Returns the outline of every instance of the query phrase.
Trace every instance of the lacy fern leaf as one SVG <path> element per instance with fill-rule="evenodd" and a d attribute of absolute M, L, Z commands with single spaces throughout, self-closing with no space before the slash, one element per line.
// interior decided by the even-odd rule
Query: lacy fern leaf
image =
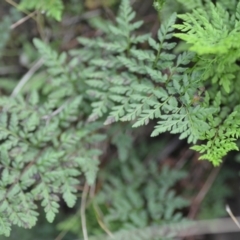
<path fill-rule="evenodd" d="M 218 2 L 215 6 L 213 3 L 209 3 L 203 8 L 198 8 L 191 13 L 181 14 L 177 16 L 183 20 L 183 24 L 175 24 L 175 28 L 179 29 L 182 32 L 174 34 L 190 45 L 190 50 L 201 55 L 197 64 L 198 68 L 201 69 L 205 68 L 202 75 L 203 79 L 212 78 L 213 83 L 218 82 L 222 85 L 226 92 L 231 92 L 231 83 L 235 77 L 235 73 L 239 71 L 239 67 L 236 63 L 240 56 L 240 47 L 238 39 L 239 35 L 238 29 L 240 23 L 239 18 L 240 4 L 237 5 L 236 12 L 230 15 L 228 11 Z"/>
<path fill-rule="evenodd" d="M 46 15 L 52 17 L 58 21 L 60 21 L 62 17 L 62 13 L 64 8 L 62 0 L 50 0 L 52 1 L 47 0 L 43 0 L 39 1 L 35 0 L 21 0 L 19 8 L 20 7 L 21 9 L 34 10 L 32 9 L 43 11 L 41 12 L 46 12 Z"/>

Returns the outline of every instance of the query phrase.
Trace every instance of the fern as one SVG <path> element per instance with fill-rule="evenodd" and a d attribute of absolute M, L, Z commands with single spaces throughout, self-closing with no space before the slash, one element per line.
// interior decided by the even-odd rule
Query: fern
<path fill-rule="evenodd" d="M 218 82 L 223 86 L 226 92 L 230 92 L 231 88 L 231 83 L 234 79 L 235 75 L 239 68 L 236 64 L 236 62 L 239 58 L 239 46 L 236 40 L 239 36 L 238 30 L 239 20 L 239 14 L 240 4 L 237 5 L 236 11 L 234 14 L 230 14 L 221 4 L 214 5 L 213 3 L 210 3 L 205 6 L 206 10 L 203 8 L 199 8 L 190 13 L 179 15 L 179 18 L 183 19 L 185 23 L 176 25 L 174 26 L 183 32 L 174 35 L 182 39 L 192 46 L 189 49 L 201 55 L 197 65 L 199 69 L 203 69 L 203 65 L 205 69 L 203 73 L 203 80 L 212 78 L 213 83 Z"/>
<path fill-rule="evenodd" d="M 202 133 L 199 139 L 206 140 L 206 144 L 202 144 L 192 148 L 204 154 L 199 159 L 208 159 L 215 165 L 219 165 L 223 157 L 231 150 L 238 150 L 236 142 L 239 136 L 238 129 L 239 124 L 237 110 L 239 105 L 239 101 L 237 95 L 237 90 L 239 67 L 237 63 L 239 59 L 239 47 L 235 38 L 238 38 L 239 13 L 240 5 L 235 2 L 231 6 L 235 4 L 236 7 L 235 11 L 229 9 L 222 3 L 213 4 L 208 2 L 205 6 L 192 11 L 194 12 L 178 15 L 184 22 L 174 26 L 182 32 L 174 34 L 190 45 L 190 50 L 199 54 L 195 59 L 195 65 L 192 71 L 199 73 L 201 80 L 205 82 L 212 99 L 217 95 L 216 104 L 213 104 L 218 108 L 217 115 L 213 114 L 214 118 L 209 118 L 208 120 L 211 127 L 209 132 Z M 232 97 L 228 97 L 230 93 L 234 93 Z M 221 99 L 218 91 L 221 92 L 222 97 Z"/>
<path fill-rule="evenodd" d="M 82 37 L 77 38 L 81 47 L 67 52 L 58 53 L 51 46 L 38 39 L 32 40 L 43 60 L 45 67 L 42 72 L 46 78 L 34 91 L 29 87 L 15 97 L 0 96 L 0 138 L 1 142 L 0 157 L 0 218 L 1 234 L 9 235 L 13 224 L 27 229 L 35 225 L 38 217 L 38 202 L 43 207 L 48 221 L 52 223 L 59 208 L 59 201 L 62 197 L 69 207 L 73 207 L 77 201 L 76 192 L 83 179 L 90 185 L 95 183 L 101 152 L 111 144 L 116 146 L 118 157 L 123 164 L 120 168 L 122 175 L 118 178 L 111 177 L 112 182 L 103 186 L 103 193 L 98 202 L 105 205 L 107 194 L 113 199 L 104 220 L 110 224 L 116 222 L 126 233 L 127 229 L 146 228 L 148 223 L 155 224 L 168 223 L 181 220 L 180 215 L 175 214 L 175 210 L 186 205 L 184 200 L 175 196 L 171 189 L 176 181 L 185 175 L 165 168 L 159 175 L 156 165 L 144 166 L 139 163 L 139 158 L 129 153 L 134 143 L 129 125 L 135 128 L 154 123 L 151 137 L 166 132 L 178 134 L 181 139 L 187 139 L 188 143 L 195 144 L 192 148 L 202 154 L 200 158 L 208 160 L 215 166 L 219 165 L 223 157 L 230 151 L 239 149 L 236 142 L 239 137 L 239 93 L 239 38 L 240 4 L 234 0 L 231 8 L 221 1 L 215 4 L 205 1 L 190 2 L 189 8 L 192 12 L 179 15 L 174 13 L 162 22 L 156 38 L 146 34 L 140 34 L 139 30 L 144 21 L 134 21 L 136 15 L 128 0 L 122 0 L 115 23 L 105 20 L 93 19 L 90 24 L 99 29 L 99 37 L 89 39 Z M 63 8 L 62 1 L 39 2 L 23 0 L 20 5 L 24 8 L 41 10 L 60 21 Z M 189 51 L 175 54 L 177 44 L 175 36 L 190 44 Z M 175 25 L 177 16 L 184 22 Z M 130 167 L 123 165 L 131 158 Z M 143 206 L 147 206 L 147 211 L 139 210 Z M 148 185 L 144 183 L 145 178 L 149 179 Z M 118 197 L 127 194 L 125 199 Z M 120 229 L 112 227 L 115 232 Z"/>
<path fill-rule="evenodd" d="M 189 52 L 182 53 L 176 59 L 176 55 L 169 53 L 176 46 L 176 42 L 168 42 L 173 36 L 173 27 L 176 17 L 174 13 L 168 20 L 162 24 L 159 30 L 157 41 L 150 37 L 145 36 L 131 37 L 134 33 L 129 32 L 125 33 L 120 26 L 115 27 L 111 23 L 107 23 L 105 30 L 107 34 L 104 39 L 90 40 L 79 38 L 79 42 L 87 47 L 87 49 L 72 52 L 72 56 L 84 55 L 86 51 L 94 51 L 94 55 L 82 60 L 83 64 L 86 60 L 90 66 L 86 65 L 89 69 L 89 75 L 86 75 L 86 82 L 91 88 L 89 94 L 95 98 L 92 104 L 93 108 L 93 112 L 89 119 L 91 121 L 103 116 L 107 116 L 104 124 L 110 124 L 116 121 L 129 121 L 134 122 L 132 127 L 137 127 L 148 124 L 152 120 L 157 119 L 157 124 L 151 136 L 156 136 L 164 132 L 179 133 L 181 138 L 187 138 L 189 143 L 196 143 L 204 134 L 210 130 L 211 126 L 208 119 L 209 115 L 215 114 L 217 110 L 214 106 L 208 105 L 203 106 L 200 102 L 194 102 L 194 96 L 202 87 L 201 76 L 199 71 L 190 72 L 187 65 L 194 60 L 194 55 Z M 149 49 L 142 51 L 133 39 L 146 39 L 149 45 Z M 127 1 L 123 1 L 120 13 L 118 19 L 132 12 L 123 12 L 127 5 Z M 132 18 L 129 18 L 125 24 L 127 29 L 135 28 L 136 24 L 132 23 Z M 118 20 L 119 23 L 125 20 Z M 112 39 L 116 39 L 113 44 Z"/>
<path fill-rule="evenodd" d="M 46 15 L 52 17 L 58 21 L 60 21 L 62 17 L 62 13 L 64 8 L 62 0 L 43 0 L 39 1 L 35 0 L 21 0 L 20 5 L 19 4 L 20 9 L 34 10 L 39 10 L 43 12 L 46 12 Z"/>
<path fill-rule="evenodd" d="M 153 7 L 154 5 L 154 7 L 157 11 L 161 11 L 163 6 L 164 6 L 165 2 L 165 0 L 154 0 Z"/>
<path fill-rule="evenodd" d="M 220 164 L 222 158 L 230 151 L 235 150 L 239 150 L 236 141 L 239 137 L 240 132 L 239 131 L 239 125 L 240 123 L 238 119 L 239 119 L 238 110 L 236 110 L 227 117 L 226 118 L 222 124 L 208 132 L 206 132 L 206 135 L 202 137 L 203 139 L 207 141 L 206 144 L 202 144 L 197 146 L 192 147 L 192 149 L 196 150 L 204 154 L 199 158 L 202 159 L 206 159 L 210 161 L 216 166 Z M 216 124 L 216 117 L 214 120 L 212 117 L 211 122 L 213 125 Z"/>
<path fill-rule="evenodd" d="M 152 135 L 155 136 L 162 132 L 168 131 L 172 131 L 176 133 L 183 132 L 183 137 L 189 137 L 189 142 L 196 142 L 199 134 L 197 128 L 201 129 L 204 124 L 206 131 L 208 127 L 204 121 L 207 116 L 203 116 L 201 120 L 196 119 L 199 117 L 188 116 L 189 108 L 194 108 L 191 106 L 191 98 L 198 87 L 197 80 L 193 80 L 194 76 L 183 75 L 184 65 L 188 64 L 192 58 L 191 54 L 184 53 L 177 58 L 175 67 L 174 64 L 175 55 L 164 52 L 173 48 L 176 43 L 168 43 L 164 41 L 171 38 L 173 29 L 172 26 L 175 20 L 175 15 L 172 15 L 168 22 L 164 23 L 158 33 L 158 43 L 152 38 L 148 36 L 148 42 L 152 49 L 147 51 L 143 51 L 136 48 L 136 43 L 130 39 L 131 50 L 128 44 L 124 45 L 120 40 L 125 39 L 126 44 L 128 41 L 126 38 L 125 33 L 117 32 L 119 41 L 114 43 L 116 51 L 109 49 L 109 44 L 105 41 L 104 45 L 102 46 L 102 40 L 87 40 L 80 38 L 79 41 L 94 49 L 96 54 L 103 46 L 108 46 L 103 56 L 95 54 L 92 64 L 95 65 L 95 75 L 90 74 L 86 82 L 91 88 L 90 94 L 98 100 L 93 103 L 93 113 L 90 117 L 90 121 L 100 117 L 110 111 L 109 115 L 105 122 L 107 124 L 117 121 L 135 121 L 133 127 L 137 127 L 147 124 L 151 119 L 158 118 L 166 119 L 168 116 L 172 117 L 172 125 L 168 127 L 164 125 L 166 121 L 160 121 Z M 115 35 L 116 33 L 113 26 L 109 24 L 107 39 L 111 39 L 111 34 Z M 99 66 L 104 66 L 105 71 L 100 73 Z M 184 81 L 184 89 L 180 89 L 181 81 Z M 166 69 L 170 72 L 169 75 L 163 73 Z M 191 127 L 196 128 L 195 132 L 190 130 Z M 185 105 L 180 106 L 180 102 L 185 102 Z M 209 109 L 206 114 L 215 110 Z M 193 79 L 190 84 L 188 77 Z M 112 55 L 116 53 L 116 57 L 113 59 Z M 126 69 L 120 72 L 117 69 Z M 142 76 L 141 81 L 138 75 Z M 80 52 L 77 54 L 84 54 Z M 127 23 L 131 26 L 130 22 Z M 124 0 L 123 4 L 126 4 Z M 200 120 L 201 126 L 199 124 Z"/>
<path fill-rule="evenodd" d="M 125 180 L 115 179 L 110 185 L 105 183 L 103 191 L 99 197 L 99 203 L 107 196 L 112 196 L 112 199 L 107 198 L 112 204 L 108 214 L 105 215 L 105 219 L 106 223 L 115 221 L 122 222 L 123 226 L 119 229 L 137 227 L 141 228 L 147 226 L 150 220 L 156 223 L 165 223 L 161 218 L 165 219 L 166 224 L 171 218 L 171 223 L 174 218 L 179 222 L 179 216 L 173 217 L 174 209 L 183 207 L 188 203 L 183 199 L 177 198 L 173 192 L 167 190 L 171 188 L 176 181 L 183 178 L 184 174 L 181 172 L 176 173 L 175 171 L 164 168 L 159 176 L 156 170 L 156 166 L 153 165 L 149 167 L 149 176 L 147 171 L 146 175 L 142 174 L 144 166 L 142 164 L 142 169 L 134 170 L 137 172 L 132 172 L 133 170 L 122 167 L 121 171 Z M 148 217 L 145 215 L 145 211 L 141 210 L 143 206 L 145 197 L 146 198 Z M 143 187 L 144 181 L 147 176 L 152 179 L 145 188 Z M 131 163 L 135 169 L 139 164 L 132 160 Z M 121 198 L 118 196 L 123 196 L 123 192 L 125 192 L 126 199 Z M 128 188 L 124 182 L 128 182 L 129 186 Z M 160 191 L 156 190 L 157 186 L 161 189 Z M 161 202 L 164 206 L 158 206 Z M 139 188 L 141 185 L 141 192 Z M 106 202 L 106 199 L 103 201 Z"/>
<path fill-rule="evenodd" d="M 195 0 L 197 1 L 191 0 L 184 0 L 186 1 L 182 0 L 177 0 L 177 2 L 181 3 L 186 9 L 191 10 L 198 8 L 203 6 L 203 1 L 201 0 Z"/>
<path fill-rule="evenodd" d="M 76 185 L 80 184 L 79 177 L 83 172 L 89 184 L 93 183 L 95 179 L 98 166 L 98 157 L 101 153 L 100 149 L 96 148 L 88 148 L 98 142 L 104 140 L 104 135 L 96 133 L 100 126 L 98 123 L 90 124 L 84 123 L 84 119 L 80 119 L 79 111 L 82 101 L 82 97 L 75 92 L 68 81 L 70 77 L 61 69 L 65 59 L 63 54 L 59 56 L 46 45 L 42 42 L 35 40 L 36 45 L 45 58 L 45 63 L 48 67 L 48 71 L 54 77 L 45 90 L 48 96 L 40 95 L 36 91 L 29 94 L 25 97 L 19 95 L 16 99 L 11 99 L 2 97 L 0 100 L 1 110 L 0 126 L 1 152 L 1 197 L 0 201 L 1 217 L 1 223 L 4 227 L 4 234 L 9 235 L 11 225 L 16 225 L 26 228 L 30 228 L 35 225 L 37 218 L 37 208 L 36 201 L 40 201 L 46 213 L 46 217 L 49 222 L 52 222 L 59 208 L 59 194 L 61 195 L 69 207 L 74 207 L 76 200 Z M 67 83 L 68 91 L 64 90 Z M 65 91 L 60 91 L 57 86 Z"/>
<path fill-rule="evenodd" d="M 219 109 L 220 104 L 234 106 L 225 96 L 238 84 L 230 82 L 235 78 L 239 68 L 236 63 L 238 59 L 238 45 L 234 39 L 238 36 L 237 28 L 238 20 L 238 6 L 235 14 L 230 14 L 219 4 L 206 3 L 206 13 L 203 7 L 183 15 L 179 15 L 185 22 L 181 25 L 174 25 L 175 19 L 175 13 L 162 25 L 158 33 L 158 41 L 148 36 L 149 50 L 140 50 L 131 37 L 127 37 L 118 26 L 118 32 L 112 23 L 107 23 L 106 36 L 102 39 L 93 40 L 79 39 L 80 43 L 95 50 L 94 60 L 91 60 L 91 55 L 87 60 L 96 74 L 87 76 L 86 82 L 91 88 L 90 94 L 97 99 L 92 103 L 94 113 L 89 117 L 89 121 L 108 115 L 105 124 L 110 124 L 116 121 L 133 121 L 133 128 L 148 124 L 153 118 L 158 121 L 151 136 L 155 136 L 167 131 L 180 134 L 180 138 L 187 138 L 189 143 L 195 143 L 199 140 L 207 140 L 206 145 L 196 146 L 192 148 L 205 154 L 199 159 L 207 159 L 215 165 L 219 165 L 222 159 L 229 151 L 238 149 L 236 145 L 238 122 L 235 114 L 231 115 L 231 131 L 228 131 L 230 124 L 224 125 L 228 120 L 224 110 Z M 189 49 L 197 54 L 186 52 L 177 56 L 168 52 L 174 49 L 176 43 L 168 41 L 173 37 L 173 25 L 180 30 L 190 32 L 174 34 L 193 46 Z M 209 95 L 207 91 L 200 97 L 195 95 L 208 85 L 207 80 L 212 80 L 213 84 L 219 83 L 224 89 L 218 89 L 216 84 L 207 90 L 211 95 L 208 101 Z M 217 105 L 211 103 L 214 95 L 223 90 L 224 100 Z M 129 25 L 128 29 L 135 25 L 130 18 L 125 24 Z M 217 120 L 210 117 L 220 113 L 220 118 Z M 237 96 L 231 98 L 237 107 Z M 126 1 L 123 1 L 121 9 L 126 9 Z M 188 68 L 190 62 L 194 63 L 194 68 Z M 128 13 L 120 12 L 120 16 L 130 14 L 130 10 Z M 115 34 L 119 38 L 112 44 Z M 194 100 L 203 98 L 204 103 Z M 83 54 L 82 50 L 73 54 Z M 128 36 L 135 33 L 127 32 Z M 223 28 L 226 34 L 221 33 Z M 104 67 L 104 73 L 100 70 Z M 232 111 L 230 106 L 228 113 Z"/>

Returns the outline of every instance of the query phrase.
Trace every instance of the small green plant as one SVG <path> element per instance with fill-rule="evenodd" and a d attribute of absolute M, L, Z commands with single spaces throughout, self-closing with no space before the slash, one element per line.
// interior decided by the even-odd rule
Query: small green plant
<path fill-rule="evenodd" d="M 153 7 L 154 5 L 154 7 L 157 11 L 161 11 L 164 5 L 166 0 L 154 0 Z"/>
<path fill-rule="evenodd" d="M 62 14 L 64 7 L 62 0 L 40 0 L 42 1 L 34 0 L 21 0 L 19 7 L 22 10 L 37 10 L 43 12 L 41 13 L 46 13 L 46 15 L 55 19 L 58 21 L 60 21 L 62 17 Z"/>

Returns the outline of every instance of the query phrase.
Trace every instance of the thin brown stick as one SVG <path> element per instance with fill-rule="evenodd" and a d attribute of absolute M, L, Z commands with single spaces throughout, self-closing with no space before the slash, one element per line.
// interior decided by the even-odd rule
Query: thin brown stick
<path fill-rule="evenodd" d="M 91 186 L 90 191 L 90 197 L 92 201 L 93 207 L 95 211 L 96 215 L 96 218 L 99 225 L 107 234 L 109 237 L 113 237 L 113 235 L 106 225 L 103 220 L 103 215 L 101 210 L 94 200 L 95 190 L 96 185 L 95 184 Z"/>
<path fill-rule="evenodd" d="M 219 166 L 218 168 L 214 168 L 210 174 L 207 180 L 194 200 L 193 200 L 188 217 L 192 219 L 194 219 L 197 213 L 201 203 L 205 197 L 213 183 L 217 176 L 219 172 L 220 168 Z"/>
<path fill-rule="evenodd" d="M 183 168 L 183 167 L 186 163 L 188 159 L 189 159 L 193 152 L 191 151 L 193 150 L 187 149 L 180 158 L 175 165 L 175 169 L 179 169 Z"/>
<path fill-rule="evenodd" d="M 87 228 L 86 221 L 86 217 L 85 213 L 86 205 L 87 196 L 89 191 L 89 186 L 86 181 L 84 187 L 82 197 L 81 205 L 80 209 L 81 221 L 82 225 L 82 229 L 84 240 L 88 240 Z"/>
<path fill-rule="evenodd" d="M 107 234 L 108 236 L 112 238 L 114 237 L 112 233 L 108 228 L 102 219 L 103 219 L 103 214 L 101 210 L 97 204 L 95 203 L 93 203 L 93 206 L 96 213 L 96 217 L 99 225 Z"/>
<path fill-rule="evenodd" d="M 53 240 L 62 240 L 64 236 L 69 232 L 67 231 L 63 231 Z"/>
<path fill-rule="evenodd" d="M 32 13 L 26 10 L 20 9 L 18 4 L 12 0 L 5 0 L 5 1 L 16 8 L 20 11 L 26 14 L 26 15 L 30 15 Z M 36 22 L 36 20 L 32 15 L 31 18 L 33 18 Z"/>
<path fill-rule="evenodd" d="M 22 18 L 15 23 L 10 26 L 10 29 L 13 29 L 22 24 L 29 19 L 33 17 L 36 13 L 36 11 L 33 12 Z"/>
<path fill-rule="evenodd" d="M 30 17 L 36 21 L 38 30 L 40 35 L 42 39 L 46 39 L 44 38 L 43 29 L 43 28 L 40 21 L 40 15 L 41 15 L 40 11 L 36 11 L 37 16 L 35 18 L 34 15 Z M 4 0 L 8 3 L 16 8 L 20 11 L 26 14 L 27 15 L 31 15 L 31 12 L 28 11 L 23 9 L 19 8 L 19 4 L 18 4 L 12 0 Z"/>

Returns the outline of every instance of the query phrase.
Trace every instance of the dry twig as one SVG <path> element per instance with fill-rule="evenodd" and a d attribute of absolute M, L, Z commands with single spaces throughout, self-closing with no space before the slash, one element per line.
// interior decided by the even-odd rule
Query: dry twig
<path fill-rule="evenodd" d="M 80 212 L 81 217 L 82 229 L 84 240 L 88 240 L 87 228 L 86 223 L 86 218 L 85 214 L 86 204 L 87 197 L 89 190 L 89 186 L 86 181 L 84 187 L 82 197 Z"/>
<path fill-rule="evenodd" d="M 194 219 L 198 211 L 200 205 L 212 185 L 218 174 L 220 169 L 220 167 L 216 168 L 214 168 L 210 174 L 207 180 L 204 184 L 200 191 L 196 197 L 193 201 L 190 209 L 189 218 Z"/>
<path fill-rule="evenodd" d="M 34 74 L 43 64 L 43 60 L 42 58 L 38 60 L 29 70 L 23 77 L 19 82 L 18 84 L 13 91 L 11 95 L 11 97 L 15 97 L 21 90 L 24 86 L 30 79 Z"/>

